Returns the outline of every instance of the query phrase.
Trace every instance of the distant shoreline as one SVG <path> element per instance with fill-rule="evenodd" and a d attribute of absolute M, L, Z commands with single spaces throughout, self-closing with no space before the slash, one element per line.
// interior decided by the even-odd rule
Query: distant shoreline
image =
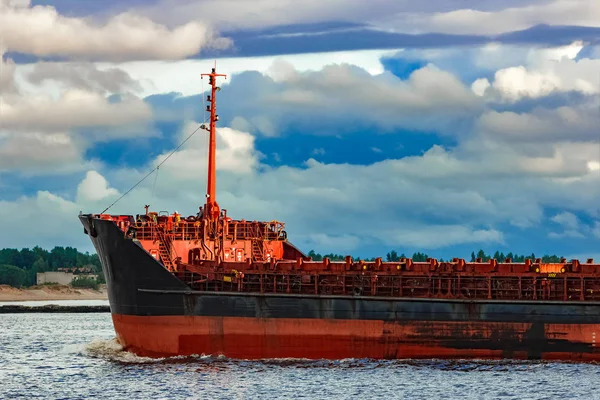
<path fill-rule="evenodd" d="M 25 301 L 63 300 L 108 300 L 106 285 L 100 285 L 99 290 L 79 288 L 73 288 L 69 286 L 61 285 L 45 285 L 35 286 L 28 288 L 21 289 L 6 285 L 0 285 L 0 306 L 2 302 Z"/>
<path fill-rule="evenodd" d="M 13 304 L 5 305 L 0 301 L 0 314 L 10 314 L 33 313 L 110 313 L 110 307 L 107 305 L 83 305 L 85 306 L 77 305 L 64 306 L 51 304 L 40 306 L 14 305 Z"/>

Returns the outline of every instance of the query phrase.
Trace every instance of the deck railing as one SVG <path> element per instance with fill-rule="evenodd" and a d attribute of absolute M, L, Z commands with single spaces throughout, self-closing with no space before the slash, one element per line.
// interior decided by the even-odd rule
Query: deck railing
<path fill-rule="evenodd" d="M 586 264 L 581 264 L 575 259 L 558 267 L 546 268 L 544 264 L 536 264 L 531 262 L 507 264 L 488 263 L 438 262 L 432 259 L 427 262 L 414 262 L 407 260 L 396 262 L 374 262 L 354 261 L 348 256 L 345 261 L 335 261 L 272 260 L 268 262 L 251 262 L 215 264 L 207 262 L 196 265 L 182 265 L 182 278 L 193 290 L 224 291 L 236 291 L 254 293 L 291 293 L 311 295 L 377 296 L 390 297 L 476 299 L 497 300 L 600 301 L 600 266 L 590 259 Z M 204 281 L 188 281 L 185 274 L 203 275 Z"/>

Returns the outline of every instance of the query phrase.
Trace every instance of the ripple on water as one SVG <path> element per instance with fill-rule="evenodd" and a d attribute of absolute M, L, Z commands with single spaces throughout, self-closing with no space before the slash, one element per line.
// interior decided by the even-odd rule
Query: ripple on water
<path fill-rule="evenodd" d="M 223 357 L 204 355 L 155 359 L 137 356 L 123 350 L 114 337 L 114 332 L 109 314 L 0 314 L 0 387 L 3 398 L 175 398 L 238 399 L 297 398 L 301 399 L 378 398 L 541 399 L 549 398 L 598 399 L 595 386 L 600 372 L 598 365 L 588 364 L 512 361 L 388 360 L 350 359 L 332 361 L 326 360 L 279 359 L 255 361 L 227 359 Z"/>

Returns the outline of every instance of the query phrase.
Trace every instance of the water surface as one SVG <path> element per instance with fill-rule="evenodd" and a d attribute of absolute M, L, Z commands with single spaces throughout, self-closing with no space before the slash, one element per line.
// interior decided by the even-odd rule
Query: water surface
<path fill-rule="evenodd" d="M 572 364 L 529 362 L 417 361 L 405 360 L 397 361 L 352 360 L 331 361 L 283 360 L 247 361 L 205 356 L 187 357 L 154 360 L 135 356 L 122 350 L 115 340 L 110 314 L 1 314 L 0 320 L 0 398 L 79 399 L 84 398 L 141 399 L 345 399 L 537 399 L 600 399 L 597 387 L 600 380 L 600 366 L 595 364 Z"/>

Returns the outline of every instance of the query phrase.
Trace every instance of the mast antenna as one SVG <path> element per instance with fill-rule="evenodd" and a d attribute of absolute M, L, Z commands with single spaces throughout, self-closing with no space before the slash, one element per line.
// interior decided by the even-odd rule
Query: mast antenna
<path fill-rule="evenodd" d="M 210 111 L 210 119 L 209 128 L 203 128 L 209 131 L 209 144 L 208 167 L 208 174 L 206 198 L 206 205 L 203 216 L 210 219 L 218 219 L 220 213 L 220 209 L 216 200 L 216 122 L 220 119 L 216 111 L 216 92 L 221 90 L 216 84 L 216 77 L 226 77 L 226 74 L 218 74 L 216 71 L 216 60 L 213 69 L 212 67 L 211 73 L 201 74 L 201 79 L 205 76 L 209 76 L 209 84 L 211 87 L 211 94 L 207 97 L 207 101 L 211 104 L 206 106 L 206 111 Z"/>

